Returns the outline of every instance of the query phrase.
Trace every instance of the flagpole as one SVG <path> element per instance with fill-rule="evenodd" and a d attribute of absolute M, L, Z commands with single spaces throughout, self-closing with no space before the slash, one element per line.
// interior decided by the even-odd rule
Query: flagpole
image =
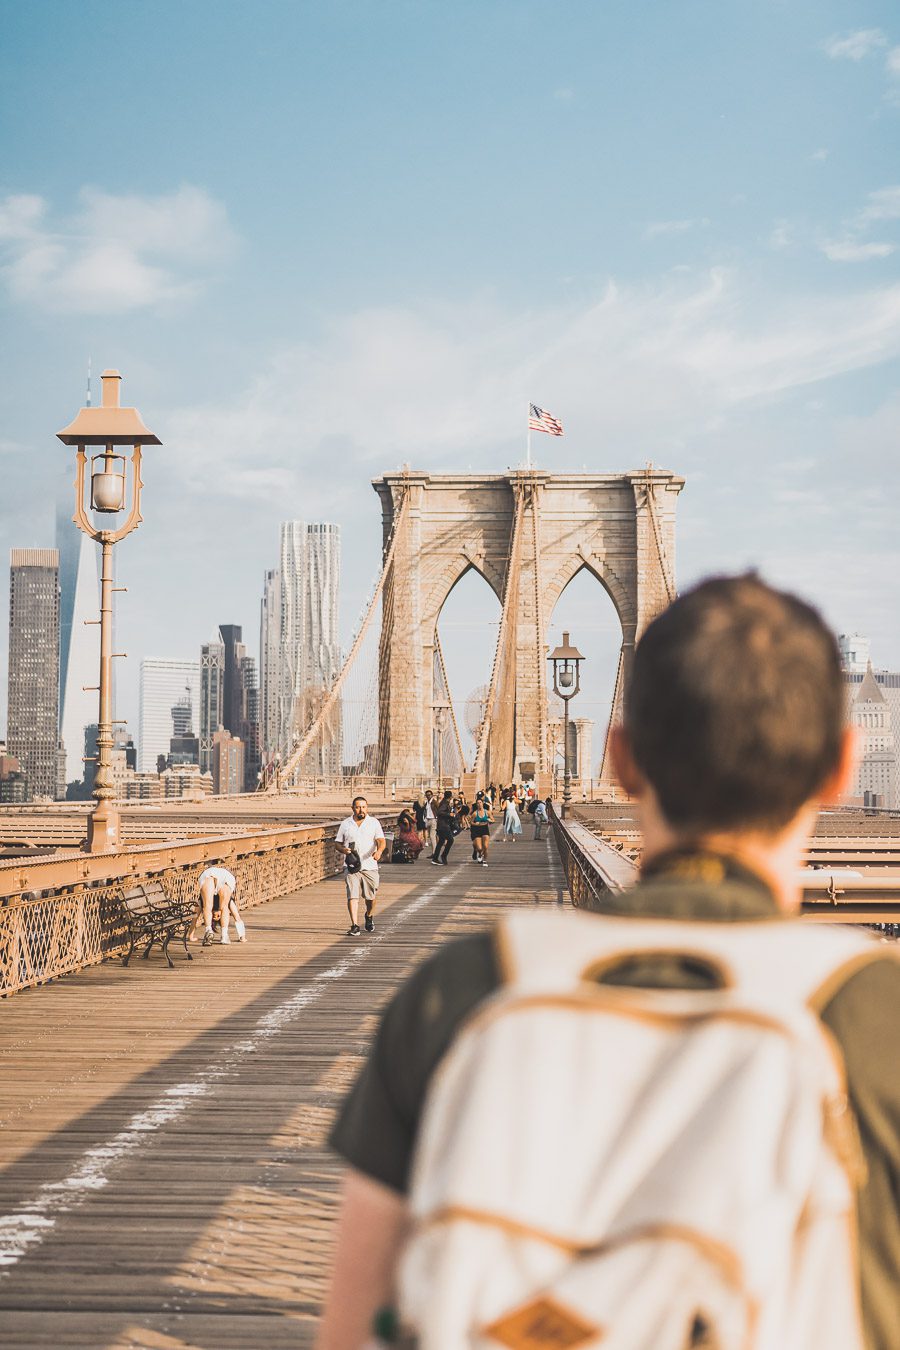
<path fill-rule="evenodd" d="M 532 466 L 531 453 L 531 428 L 530 424 L 531 418 L 531 405 L 529 404 L 528 410 L 527 425 L 526 448 L 526 466 L 529 470 Z"/>

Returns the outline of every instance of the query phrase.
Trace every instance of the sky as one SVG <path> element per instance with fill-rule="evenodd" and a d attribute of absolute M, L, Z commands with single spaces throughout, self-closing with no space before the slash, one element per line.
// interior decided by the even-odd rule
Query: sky
<path fill-rule="evenodd" d="M 380 512 L 369 480 L 406 462 L 416 469 L 501 471 L 522 461 L 528 401 L 549 409 L 565 425 L 563 438 L 534 436 L 536 461 L 546 470 L 624 472 L 651 461 L 687 478 L 678 506 L 677 584 L 748 565 L 815 600 L 837 630 L 869 634 L 874 664 L 900 670 L 898 501 L 900 409 L 900 15 L 893 4 L 826 0 L 646 0 L 641 6 L 590 0 L 259 0 L 252 6 L 227 0 L 1 0 L 0 160 L 0 557 L 11 547 L 52 546 L 56 495 L 71 491 L 71 454 L 54 437 L 84 402 L 87 361 L 123 372 L 123 395 L 164 443 L 145 454 L 143 525 L 118 548 L 119 611 L 118 715 L 135 722 L 141 656 L 193 657 L 220 622 L 240 623 L 255 653 L 263 572 L 276 564 L 281 519 L 332 520 L 342 524 L 344 642 L 380 566 Z M 578 580 L 552 621 L 582 622 L 596 669 L 608 683 L 618 644 L 610 601 Z M 479 630 L 486 668 L 458 665 L 455 684 L 488 680 L 492 605 L 483 585 L 442 619 Z M 5 724 L 6 624 L 0 627 L 0 734 Z"/>

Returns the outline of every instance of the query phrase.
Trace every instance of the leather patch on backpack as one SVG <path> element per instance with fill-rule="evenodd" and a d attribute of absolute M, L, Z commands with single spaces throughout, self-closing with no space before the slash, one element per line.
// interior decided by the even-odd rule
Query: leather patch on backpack
<path fill-rule="evenodd" d="M 549 1297 L 541 1296 L 500 1319 L 484 1330 L 483 1334 L 514 1350 L 571 1350 L 590 1341 L 598 1342 L 604 1333 L 603 1329 L 587 1322 L 580 1316 Z"/>

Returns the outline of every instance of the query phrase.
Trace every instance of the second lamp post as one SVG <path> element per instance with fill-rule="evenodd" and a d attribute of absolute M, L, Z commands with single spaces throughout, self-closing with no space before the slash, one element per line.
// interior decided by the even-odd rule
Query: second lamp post
<path fill-rule="evenodd" d="M 584 658 L 578 650 L 570 644 L 569 633 L 564 631 L 562 645 L 557 647 L 547 658 L 552 662 L 554 692 L 564 703 L 564 781 L 561 817 L 567 817 L 571 796 L 571 785 L 569 731 L 569 700 L 580 691 L 580 665 Z"/>

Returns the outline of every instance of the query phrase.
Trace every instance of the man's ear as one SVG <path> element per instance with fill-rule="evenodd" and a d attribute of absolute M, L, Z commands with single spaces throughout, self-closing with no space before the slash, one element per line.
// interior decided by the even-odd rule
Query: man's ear
<path fill-rule="evenodd" d="M 840 799 L 850 793 L 853 786 L 859 755 L 859 739 L 855 726 L 846 726 L 842 734 L 840 754 L 836 767 L 829 775 L 816 795 L 817 803 L 828 806 L 838 804 Z"/>
<path fill-rule="evenodd" d="M 627 732 L 622 725 L 611 727 L 610 734 L 610 753 L 613 767 L 617 780 L 631 797 L 640 797 L 645 790 L 646 782 L 635 762 Z"/>

